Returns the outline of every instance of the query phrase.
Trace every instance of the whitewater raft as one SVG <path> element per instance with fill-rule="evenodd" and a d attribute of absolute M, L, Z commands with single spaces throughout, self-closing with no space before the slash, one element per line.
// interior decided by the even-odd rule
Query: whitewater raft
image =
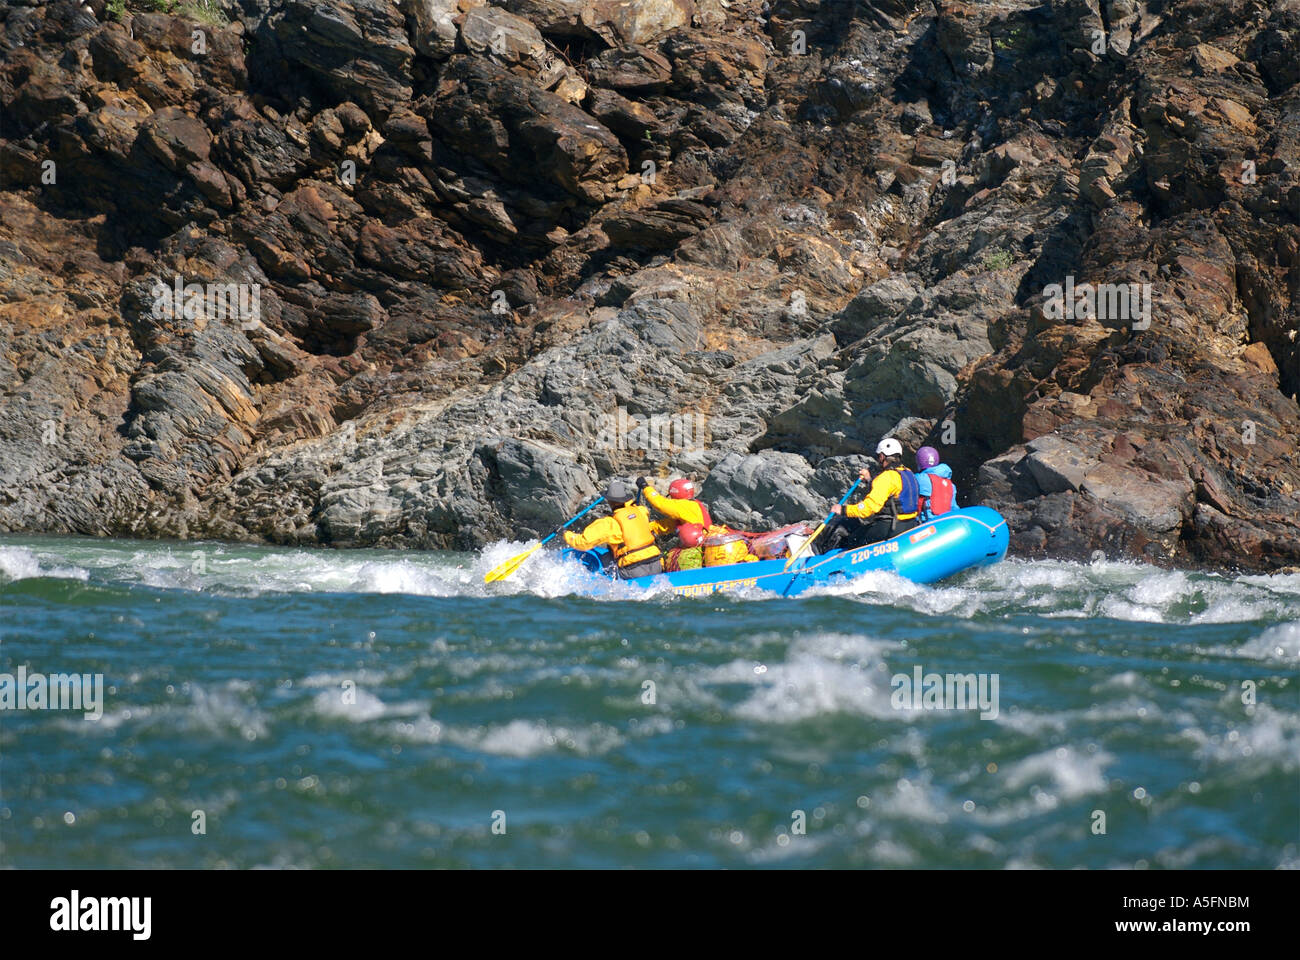
<path fill-rule="evenodd" d="M 975 506 L 957 509 L 892 538 L 856 548 L 800 557 L 787 571 L 785 559 L 764 560 L 672 572 L 620 583 L 650 589 L 670 588 L 673 593 L 694 596 L 740 590 L 757 589 L 791 597 L 817 586 L 844 584 L 868 572 L 888 571 L 920 584 L 934 583 L 968 570 L 997 563 L 1005 557 L 1010 534 L 1005 519 L 991 507 Z M 604 592 L 616 582 L 609 569 L 608 550 L 603 547 L 585 551 L 564 548 L 561 557 L 584 565 L 592 574 L 592 593 Z"/>

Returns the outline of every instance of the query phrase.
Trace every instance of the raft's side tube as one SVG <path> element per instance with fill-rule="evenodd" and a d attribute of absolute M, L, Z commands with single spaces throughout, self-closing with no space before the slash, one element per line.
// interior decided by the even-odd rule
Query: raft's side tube
<path fill-rule="evenodd" d="M 989 507 L 975 506 L 951 511 L 934 519 L 899 537 L 900 549 L 893 557 L 894 571 L 909 580 L 919 583 L 933 583 L 970 568 L 998 563 L 1006 556 L 1009 540 L 1009 531 L 1005 519 Z"/>
<path fill-rule="evenodd" d="M 602 559 L 602 553 L 607 551 L 600 547 L 589 550 L 579 550 L 569 547 L 561 549 L 560 556 L 562 560 L 575 560 L 582 564 L 589 572 L 596 574 L 606 573 Z"/>

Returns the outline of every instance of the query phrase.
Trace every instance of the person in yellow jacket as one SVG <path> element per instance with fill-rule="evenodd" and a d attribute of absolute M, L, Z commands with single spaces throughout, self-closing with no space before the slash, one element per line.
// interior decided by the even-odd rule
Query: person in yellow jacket
<path fill-rule="evenodd" d="M 662 516 L 653 521 L 652 530 L 656 536 L 675 535 L 682 524 L 696 524 L 707 530 L 713 526 L 707 506 L 697 498 L 697 486 L 693 480 L 682 478 L 674 480 L 669 486 L 669 496 L 665 497 L 654 488 L 644 476 L 637 479 L 638 492 L 652 508 Z"/>
<path fill-rule="evenodd" d="M 889 538 L 916 526 L 919 509 L 919 488 L 915 475 L 903 465 L 903 448 L 896 438 L 884 438 L 876 447 L 876 457 L 883 470 L 872 482 L 869 493 L 861 502 L 843 507 L 837 504 L 831 508 L 838 518 L 827 528 L 820 545 L 822 553 L 835 549 L 849 549 Z M 870 472 L 864 468 L 859 474 L 863 480 L 872 480 Z"/>
<path fill-rule="evenodd" d="M 618 576 L 623 580 L 655 575 L 662 572 L 662 556 L 654 538 L 648 508 L 635 504 L 637 489 L 623 479 L 610 479 L 604 492 L 604 498 L 612 515 L 593 521 L 579 533 L 564 531 L 565 542 L 576 550 L 588 550 L 600 546 L 608 546 L 615 557 Z"/>

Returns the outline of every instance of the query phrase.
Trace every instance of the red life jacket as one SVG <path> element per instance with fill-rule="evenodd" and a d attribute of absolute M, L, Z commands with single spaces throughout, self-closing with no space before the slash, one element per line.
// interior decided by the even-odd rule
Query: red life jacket
<path fill-rule="evenodd" d="M 700 509 L 703 519 L 703 525 L 706 529 L 712 525 L 711 516 L 707 507 L 701 500 L 692 500 Z"/>
<path fill-rule="evenodd" d="M 930 474 L 931 488 L 932 492 L 930 498 L 922 498 L 922 512 L 928 510 L 930 514 L 935 516 L 943 514 L 952 509 L 955 496 L 955 488 L 951 480 Z"/>

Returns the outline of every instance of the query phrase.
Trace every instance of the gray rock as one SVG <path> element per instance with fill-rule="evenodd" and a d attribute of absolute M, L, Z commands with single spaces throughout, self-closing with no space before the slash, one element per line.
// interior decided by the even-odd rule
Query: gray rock
<path fill-rule="evenodd" d="M 592 0 L 499 0 L 499 4 L 514 14 L 527 20 L 549 35 L 591 36 L 592 32 L 585 22 L 590 15 Z"/>
<path fill-rule="evenodd" d="M 753 455 L 731 454 L 715 465 L 702 491 L 709 504 L 712 515 L 719 522 L 745 529 L 767 529 L 824 513 L 825 501 L 809 491 L 815 472 L 811 465 L 800 455 L 772 450 L 765 450 Z"/>
<path fill-rule="evenodd" d="M 533 24 L 502 9 L 491 6 L 478 6 L 470 10 L 465 16 L 460 28 L 461 38 L 465 45 L 472 53 L 490 56 L 506 64 L 540 60 L 545 47 L 541 34 Z"/>
<path fill-rule="evenodd" d="M 419 53 L 437 59 L 444 59 L 454 53 L 458 34 L 455 18 L 459 13 L 458 0 L 403 0 L 402 8 L 408 19 L 408 26 L 413 46 Z"/>
<path fill-rule="evenodd" d="M 1027 455 L 1024 466 L 1033 477 L 1041 491 L 1046 494 L 1080 489 L 1086 475 L 1098 463 L 1075 444 L 1050 435 L 1031 440 L 1026 446 Z"/>
<path fill-rule="evenodd" d="M 1195 502 L 1193 486 L 1189 483 L 1181 484 L 1153 477 L 1138 470 L 1102 463 L 1091 469 L 1080 485 L 1081 491 L 1110 510 L 1124 516 L 1139 527 L 1159 533 L 1176 530 L 1183 522 L 1191 517 Z"/>
<path fill-rule="evenodd" d="M 916 313 L 925 307 L 924 293 L 916 276 L 904 273 L 892 273 L 884 278 L 866 287 L 856 295 L 844 309 L 831 320 L 831 327 L 841 343 L 848 344 L 868 335 L 880 325 L 899 318 L 908 310 Z"/>
<path fill-rule="evenodd" d="M 609 43 L 625 42 L 647 43 L 676 28 L 689 25 L 696 10 L 695 0 L 498 0 L 511 12 L 527 19 L 549 34 L 589 36 L 599 36 Z"/>
<path fill-rule="evenodd" d="M 477 474 L 480 462 L 486 470 L 485 482 L 486 490 L 497 497 L 511 537 L 518 539 L 543 536 L 572 516 L 577 508 L 599 495 L 599 480 L 593 476 L 590 465 L 583 467 L 576 452 L 561 446 L 540 441 L 511 438 L 486 442 L 475 448 L 472 474 Z M 415 498 L 417 502 L 430 491 L 420 490 Z"/>
<path fill-rule="evenodd" d="M 817 379 L 794 405 L 781 411 L 769 422 L 766 442 L 797 445 L 801 448 L 840 453 L 863 450 L 866 441 L 852 429 L 853 411 L 844 394 L 844 373 L 837 371 Z"/>

